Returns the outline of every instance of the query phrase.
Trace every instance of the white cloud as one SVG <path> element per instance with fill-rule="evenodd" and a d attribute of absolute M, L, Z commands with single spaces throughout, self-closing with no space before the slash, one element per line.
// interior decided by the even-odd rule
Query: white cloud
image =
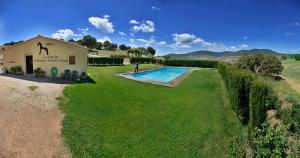
<path fill-rule="evenodd" d="M 175 41 L 175 44 L 171 45 L 171 47 L 176 48 L 191 48 L 191 45 L 194 44 L 200 44 L 204 42 L 204 40 L 200 38 L 197 38 L 195 35 L 191 34 L 184 33 L 182 34 L 175 34 L 171 35 L 173 36 L 173 41 Z"/>
<path fill-rule="evenodd" d="M 176 49 L 181 48 L 191 48 L 193 44 L 194 45 L 200 45 L 206 49 L 210 51 L 218 51 L 216 52 L 223 51 L 234 51 L 243 49 L 247 49 L 249 46 L 245 44 L 244 44 L 237 46 L 233 46 L 229 47 L 225 45 L 222 43 L 212 42 L 208 42 L 192 34 L 182 33 L 184 34 L 174 34 L 172 35 L 173 37 L 174 44 L 170 45 L 171 47 Z"/>
<path fill-rule="evenodd" d="M 107 41 L 112 42 L 112 41 L 108 36 L 104 36 L 102 39 L 98 39 L 97 42 L 99 42 L 104 43 L 102 42 Z"/>
<path fill-rule="evenodd" d="M 294 22 L 290 24 L 293 26 L 300 26 L 300 23 L 298 22 Z"/>
<path fill-rule="evenodd" d="M 131 35 L 129 36 L 134 37 L 134 34 L 132 33 L 129 34 Z"/>
<path fill-rule="evenodd" d="M 157 44 L 162 45 L 166 45 L 168 43 L 164 41 L 161 41 Z"/>
<path fill-rule="evenodd" d="M 144 39 L 137 39 L 137 41 L 145 43 L 148 41 Z"/>
<path fill-rule="evenodd" d="M 57 39 L 64 39 L 64 40 L 68 39 L 72 37 L 77 37 L 82 35 L 79 35 L 75 34 L 72 30 L 68 29 L 62 29 L 60 30 L 59 30 L 55 33 L 50 36 Z"/>
<path fill-rule="evenodd" d="M 130 20 L 129 23 L 130 24 L 136 25 L 140 23 L 141 22 L 139 22 L 135 20 Z"/>
<path fill-rule="evenodd" d="M 112 23 L 110 22 L 108 18 L 110 17 L 107 15 L 106 14 L 103 18 L 97 17 L 91 17 L 88 19 L 90 23 L 98 29 L 99 29 L 106 33 L 113 33 L 114 31 L 114 27 Z"/>
<path fill-rule="evenodd" d="M 107 19 L 111 17 L 109 15 L 105 15 L 104 14 L 103 18 Z"/>
<path fill-rule="evenodd" d="M 297 49 L 291 49 L 290 52 L 293 53 L 299 53 L 300 52 L 300 48 L 295 48 Z"/>
<path fill-rule="evenodd" d="M 127 36 L 124 32 L 120 31 L 119 30 L 119 35 L 123 36 Z"/>
<path fill-rule="evenodd" d="M 86 35 L 88 30 L 90 29 L 86 27 L 87 28 L 78 28 L 78 29 L 82 34 Z"/>
<path fill-rule="evenodd" d="M 132 27 L 132 31 L 137 32 L 141 31 L 144 32 L 148 33 L 149 32 L 154 32 L 155 30 L 155 26 L 154 22 L 153 22 L 149 20 L 148 20 L 144 22 L 139 25 L 136 25 Z"/>
<path fill-rule="evenodd" d="M 146 47 L 153 46 L 157 43 L 156 42 L 153 36 L 148 40 L 144 39 L 137 39 L 137 41 L 144 43 Z"/>
<path fill-rule="evenodd" d="M 131 43 L 135 43 L 135 39 L 134 38 L 130 38 L 129 40 Z"/>
<path fill-rule="evenodd" d="M 154 10 L 160 10 L 160 8 L 155 6 L 150 7 Z"/>
<path fill-rule="evenodd" d="M 249 46 L 246 44 L 242 44 L 238 47 L 241 49 L 247 49 Z"/>
<path fill-rule="evenodd" d="M 286 32 L 285 34 L 286 36 L 290 36 L 294 35 L 294 33 Z"/>
<path fill-rule="evenodd" d="M 137 48 L 138 46 L 134 44 L 128 44 L 128 46 L 130 46 L 132 48 Z"/>

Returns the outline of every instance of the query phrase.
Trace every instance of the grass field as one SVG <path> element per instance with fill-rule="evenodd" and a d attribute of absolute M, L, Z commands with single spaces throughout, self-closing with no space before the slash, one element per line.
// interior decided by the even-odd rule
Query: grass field
<path fill-rule="evenodd" d="M 61 103 L 61 108 L 66 114 L 63 124 L 62 132 L 65 140 L 69 147 L 74 157 L 159 157 L 228 157 L 230 142 L 234 139 L 236 135 L 240 135 L 245 130 L 240 123 L 232 109 L 230 104 L 220 76 L 217 70 L 207 70 L 195 71 L 176 87 L 172 88 L 138 82 L 118 77 L 113 74 L 129 71 L 133 67 L 127 66 L 120 67 L 89 67 L 89 73 L 96 82 L 96 84 L 77 84 L 66 87 L 65 94 L 69 101 Z M 152 65 L 142 65 L 142 67 L 147 69 L 155 67 Z"/>
<path fill-rule="evenodd" d="M 284 69 L 282 75 L 299 81 L 299 85 L 300 83 L 300 61 L 297 61 L 293 59 L 287 59 L 289 60 L 285 60 L 281 63 L 283 63 Z"/>
<path fill-rule="evenodd" d="M 282 74 L 285 78 L 289 78 L 295 81 L 297 82 L 295 83 L 300 85 L 300 61 L 296 61 L 293 59 L 289 59 L 287 60 L 283 60 L 282 63 L 284 67 Z M 275 81 L 274 84 L 275 89 L 278 93 L 282 100 L 285 98 L 289 96 L 293 96 L 294 97 L 298 100 L 300 100 L 300 93 L 296 91 L 296 90 L 291 87 L 294 85 L 290 85 L 284 80 L 280 80 L 282 81 Z"/>

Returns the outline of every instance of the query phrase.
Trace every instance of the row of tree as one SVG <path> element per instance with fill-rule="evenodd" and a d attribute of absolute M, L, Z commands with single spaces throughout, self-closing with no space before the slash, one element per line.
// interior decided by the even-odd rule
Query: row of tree
<path fill-rule="evenodd" d="M 67 42 L 75 42 L 79 44 L 87 47 L 92 49 L 103 50 L 113 50 L 113 51 L 119 48 L 119 50 L 129 51 L 127 52 L 133 54 L 134 54 L 137 56 L 141 56 L 142 54 L 146 54 L 148 53 L 154 56 L 156 52 L 156 51 L 154 48 L 150 47 L 145 48 L 143 47 L 136 48 L 132 48 L 123 44 L 119 45 L 119 46 L 115 43 L 113 43 L 107 40 L 102 43 L 103 42 L 97 42 L 96 38 L 90 35 L 87 35 L 83 37 L 83 39 L 76 41 L 72 39 Z"/>
<path fill-rule="evenodd" d="M 22 40 L 17 42 L 12 41 L 8 43 L 2 44 L 5 46 L 10 46 L 23 42 Z"/>
<path fill-rule="evenodd" d="M 142 55 L 145 55 L 150 54 L 154 56 L 156 52 L 157 51 L 153 48 L 151 47 L 143 48 L 145 47 L 141 47 L 137 48 L 130 48 L 128 51 L 128 56 L 131 57 L 142 57 Z"/>

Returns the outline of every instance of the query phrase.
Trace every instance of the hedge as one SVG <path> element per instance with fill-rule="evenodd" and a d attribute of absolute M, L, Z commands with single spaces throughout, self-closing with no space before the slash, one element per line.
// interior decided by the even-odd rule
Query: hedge
<path fill-rule="evenodd" d="M 99 66 L 114 65 L 123 65 L 123 58 L 88 58 L 88 65 L 93 66 Z"/>
<path fill-rule="evenodd" d="M 149 58 L 132 58 L 130 59 L 131 63 L 137 63 L 137 62 L 141 64 L 162 64 L 160 65 L 164 64 L 164 60 Z"/>
<path fill-rule="evenodd" d="M 242 122 L 246 124 L 248 122 L 249 118 L 249 95 L 251 84 L 254 78 L 253 73 L 247 70 L 241 69 L 223 62 L 219 62 L 218 67 L 220 73 L 227 87 L 231 103 L 234 110 L 237 114 L 239 118 Z"/>
<path fill-rule="evenodd" d="M 255 127 L 260 128 L 262 124 L 265 120 L 267 116 L 267 110 L 276 108 L 278 101 L 278 96 L 274 93 L 273 89 L 269 83 L 265 78 L 259 76 L 248 70 L 240 69 L 233 65 L 228 64 L 223 62 L 218 62 L 218 68 L 220 73 L 225 83 L 229 93 L 230 100 L 234 110 L 243 123 L 249 123 L 249 131 L 251 135 L 251 133 Z"/>
<path fill-rule="evenodd" d="M 255 80 L 254 80 L 251 86 L 250 95 L 250 104 L 249 102 L 250 110 L 250 119 L 249 123 L 250 131 L 252 131 L 255 127 L 259 127 L 260 128 L 262 124 L 265 120 L 267 116 L 267 106 L 268 102 L 273 95 L 272 89 L 269 86 L 263 79 L 257 79 Z"/>
<path fill-rule="evenodd" d="M 164 65 L 169 66 L 176 66 L 193 67 L 197 67 L 212 68 L 216 68 L 218 63 L 217 61 L 201 60 L 166 60 L 164 63 Z"/>
<path fill-rule="evenodd" d="M 155 63 L 155 60 L 151 58 L 132 58 L 130 59 L 131 63 L 137 63 L 137 62 L 141 64 Z"/>

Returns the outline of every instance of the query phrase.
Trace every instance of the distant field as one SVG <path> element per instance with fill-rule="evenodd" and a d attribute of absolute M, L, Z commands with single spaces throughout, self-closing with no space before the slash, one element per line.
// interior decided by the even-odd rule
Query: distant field
<path fill-rule="evenodd" d="M 297 61 L 293 59 L 283 60 L 284 69 L 282 74 L 284 74 L 282 75 L 296 80 L 299 81 L 299 85 L 300 83 L 300 61 Z"/>
<path fill-rule="evenodd" d="M 287 78 L 291 79 L 295 81 L 295 84 L 299 84 L 300 86 L 300 61 L 296 61 L 293 59 L 287 59 L 289 60 L 284 60 L 282 61 L 284 68 L 282 75 L 286 78 Z M 292 96 L 296 98 L 298 99 L 296 100 L 300 100 L 300 93 L 295 90 L 295 87 L 291 87 L 294 85 L 289 85 L 286 80 L 283 80 L 279 81 L 270 81 L 272 82 L 275 89 L 278 93 L 281 100 L 285 100 L 283 99 L 289 96 Z"/>
<path fill-rule="evenodd" d="M 62 132 L 67 144 L 68 144 L 74 157 L 136 157 L 140 158 L 153 157 L 168 157 L 172 158 L 199 157 L 228 157 L 230 143 L 236 136 L 242 134 L 244 129 L 234 113 L 227 97 L 227 93 L 220 76 L 217 70 L 203 70 L 194 72 L 175 88 L 165 87 L 138 82 L 118 77 L 113 74 L 130 71 L 132 66 L 121 66 L 117 67 L 89 67 L 88 71 L 91 76 L 96 82 L 96 84 L 77 84 L 66 87 L 65 94 L 69 99 L 69 102 L 61 105 L 61 107 L 66 114 L 63 124 Z M 142 65 L 142 69 L 147 69 L 154 68 L 154 65 Z"/>

